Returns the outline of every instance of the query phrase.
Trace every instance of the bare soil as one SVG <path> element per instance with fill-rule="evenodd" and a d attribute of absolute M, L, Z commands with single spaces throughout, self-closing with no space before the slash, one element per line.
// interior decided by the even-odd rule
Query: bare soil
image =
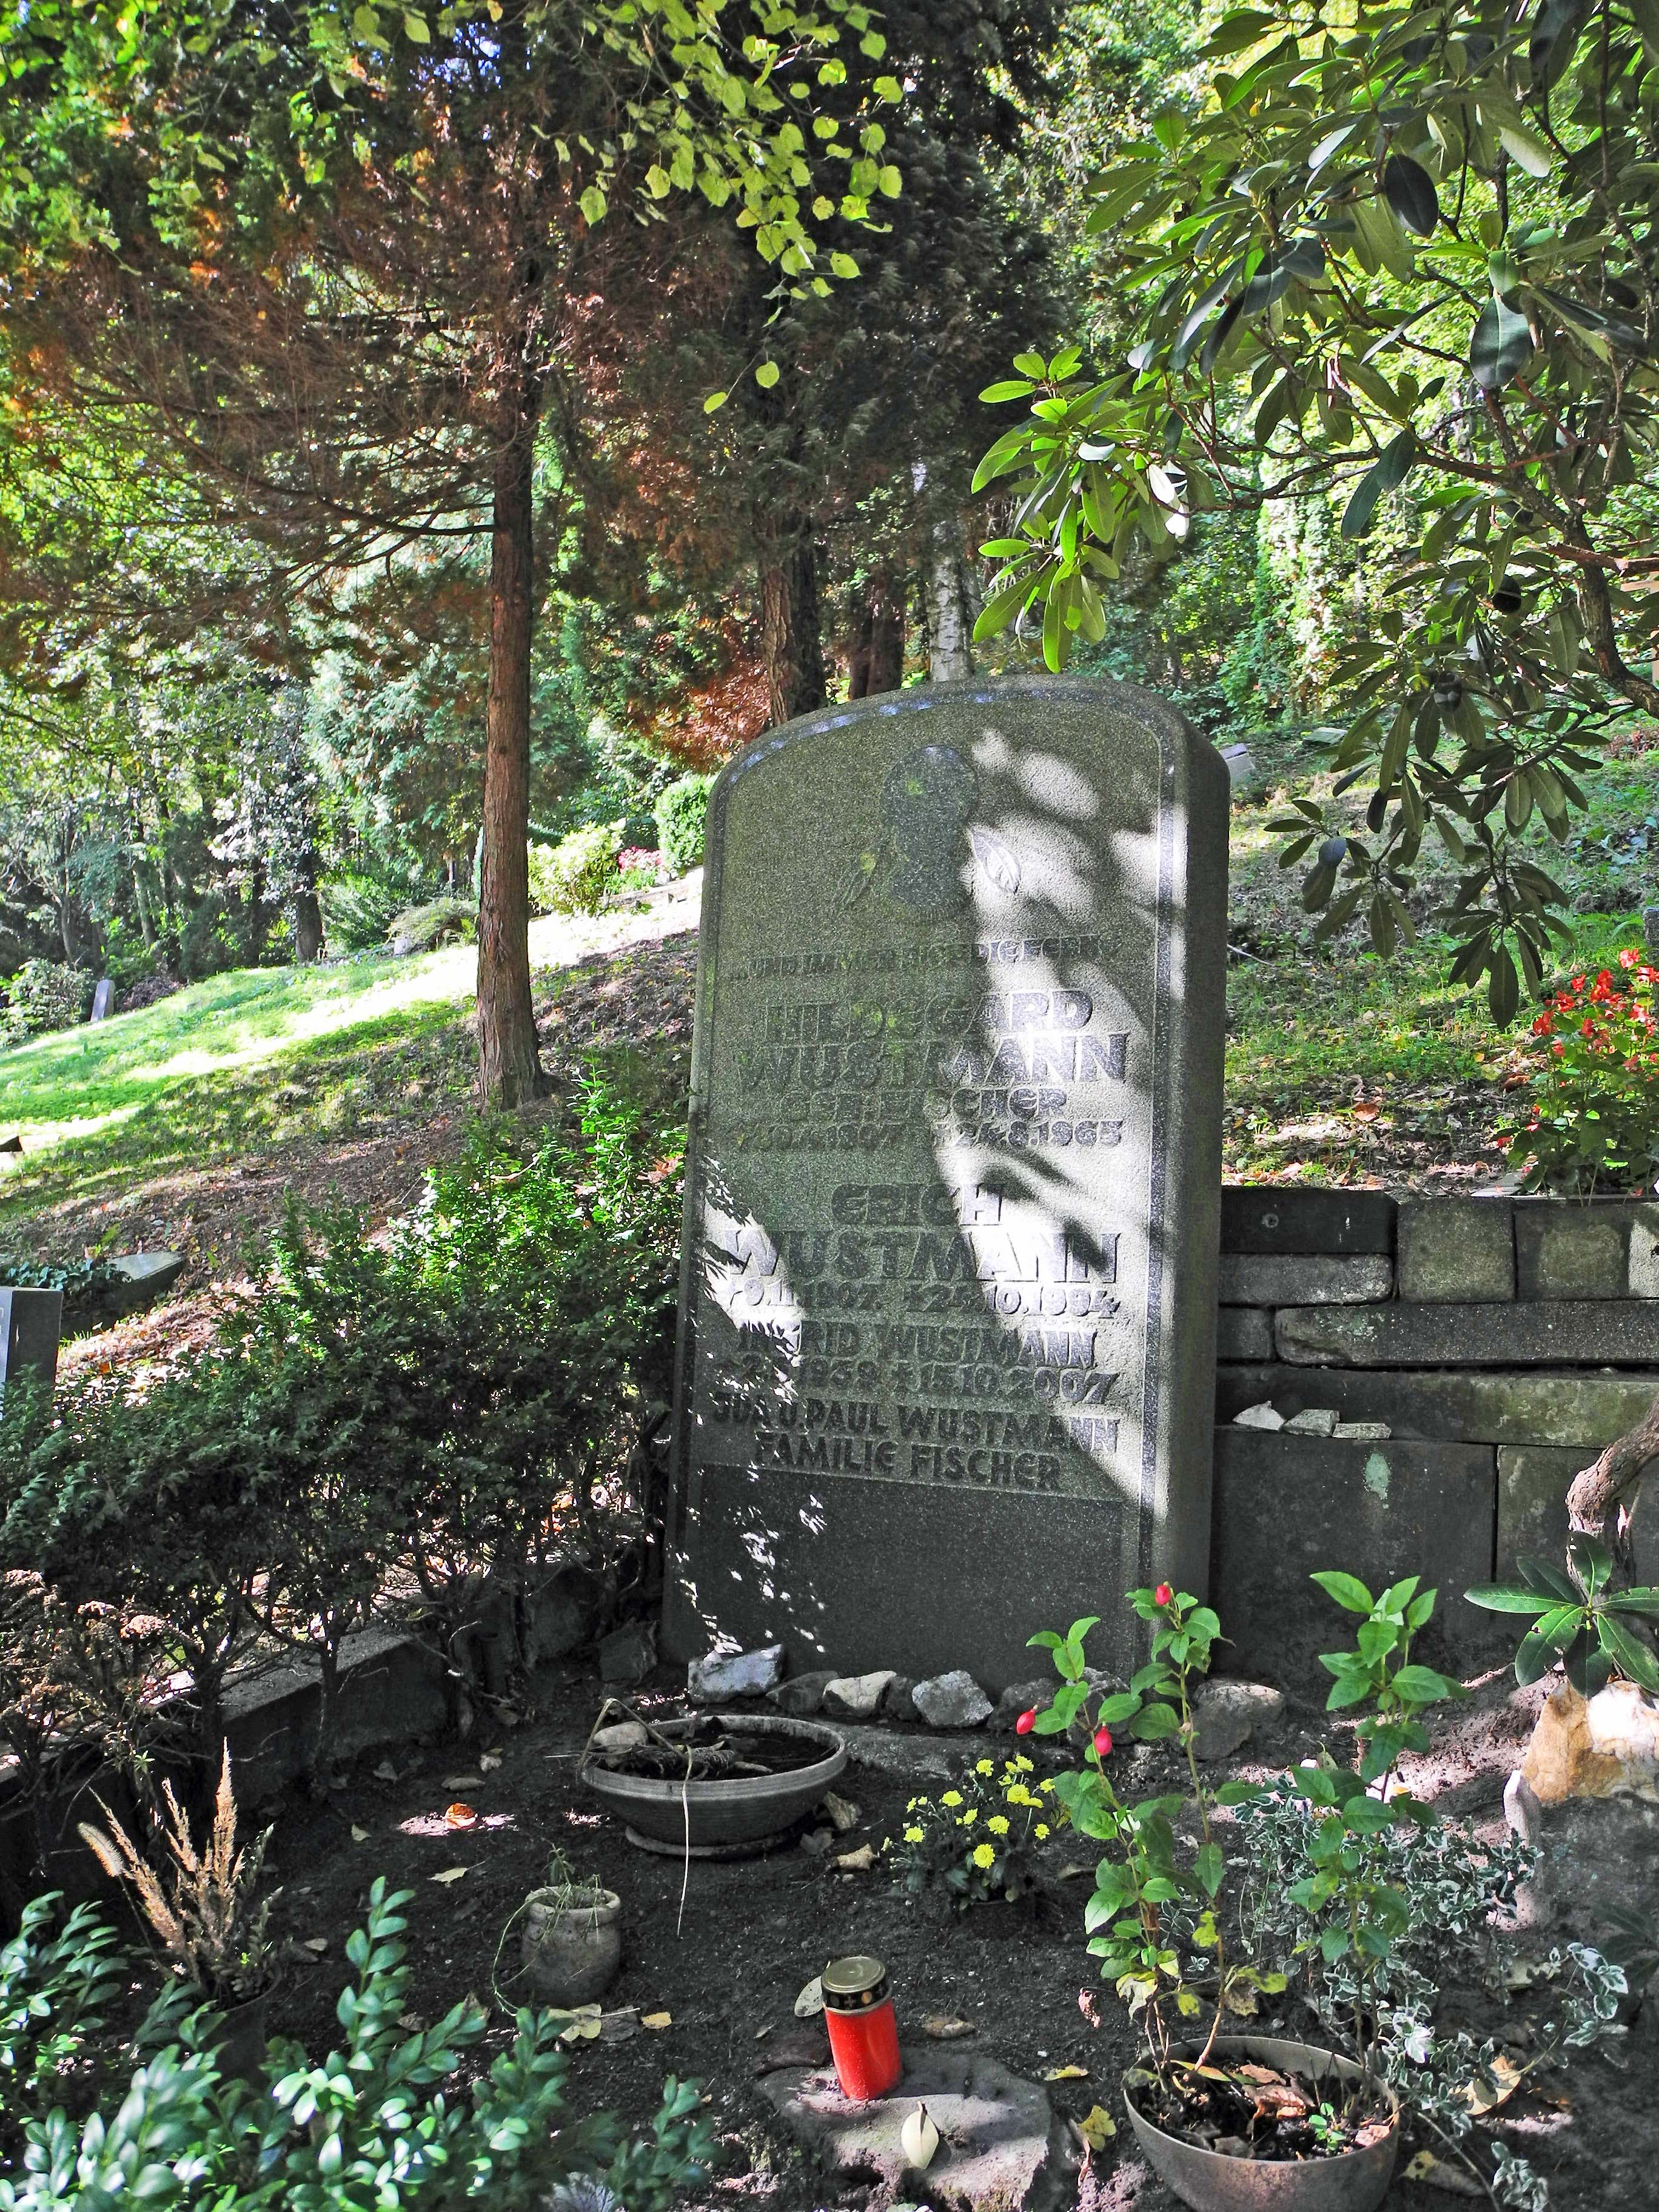
<path fill-rule="evenodd" d="M 377 1873 L 410 1891 L 410 2010 L 428 2021 L 468 1992 L 495 2008 L 486 2059 L 511 2035 L 511 2008 L 526 2001 L 512 1915 L 544 1877 L 550 1850 L 622 1897 L 626 1955 L 605 2008 L 669 2014 L 671 2025 L 574 2047 L 572 2109 L 612 2106 L 635 2124 L 648 2121 L 666 2073 L 698 2079 L 708 2095 L 720 2145 L 720 2169 L 700 2204 L 761 2203 L 774 2212 L 876 2212 L 891 2201 L 878 2187 L 822 2180 L 783 2133 L 756 2088 L 761 2075 L 781 2065 L 825 2063 L 822 2021 L 796 2019 L 795 1996 L 833 1955 L 872 1953 L 890 1966 L 903 2040 L 921 2047 L 928 2020 L 970 2021 L 974 2046 L 1048 2087 L 1057 2110 L 1079 2119 L 1098 2103 L 1116 2117 L 1122 2133 L 1086 2163 L 1079 2187 L 1079 2212 L 1174 2212 L 1175 2203 L 1133 2154 L 1119 2081 L 1136 2054 L 1122 2008 L 1095 1978 L 1080 1925 L 1087 1876 L 1060 1878 L 1068 1852 L 1059 1850 L 1048 1891 L 1034 1911 L 982 1904 L 959 1916 L 904 1897 L 878 1856 L 913 1794 L 946 1786 L 917 1770 L 941 1739 L 902 1729 L 883 1734 L 884 1766 L 849 1765 L 837 1791 L 857 1806 L 857 1825 L 828 1842 L 743 1862 L 683 1861 L 637 1850 L 576 1781 L 576 1763 L 603 1698 L 598 1679 L 574 1664 L 562 1671 L 537 1717 L 488 1725 L 472 1743 L 362 1761 L 319 1796 L 277 1807 L 272 1856 L 283 1891 L 275 1915 L 292 1960 L 274 2007 L 273 2031 L 304 2036 L 315 2057 L 335 2041 L 334 1999 L 348 1972 L 343 1948 Z M 1556 2212 L 1651 2208 L 1659 2157 L 1659 2024 L 1642 2020 L 1616 2057 L 1583 2057 L 1495 2115 L 1501 2133 L 1549 2176 Z M 1469 1725 L 1466 1755 L 1454 1747 L 1422 1785 L 1490 1801 L 1514 1721 L 1501 1683 L 1480 1696 L 1491 1726 Z M 1255 1775 L 1310 1754 L 1328 1732 L 1323 1715 L 1292 1706 L 1286 1723 L 1231 1769 Z M 1176 1783 L 1164 1747 L 1142 1747 L 1119 1784 L 1141 1796 Z M 1401 2178 L 1388 2200 L 1393 2212 L 1446 2212 L 1445 2193 Z M 476 1829 L 457 1834 L 444 1813 L 459 1797 L 482 1815 Z M 975 1732 L 957 1739 L 963 1760 L 1010 1747 Z M 1308 2025 L 1294 2010 L 1247 2024 L 1295 2035 Z M 843 1872 L 835 1861 L 877 1845 L 873 1869 Z M 644 1701 L 661 1718 L 681 1710 L 661 1692 Z"/>

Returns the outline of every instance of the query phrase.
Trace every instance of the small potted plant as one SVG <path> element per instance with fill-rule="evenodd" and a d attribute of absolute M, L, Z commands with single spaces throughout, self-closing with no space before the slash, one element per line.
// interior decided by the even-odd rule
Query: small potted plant
<path fill-rule="evenodd" d="M 520 1910 L 524 1923 L 520 1942 L 524 1971 L 538 1996 L 550 2006 L 567 2009 L 598 2000 L 615 1979 L 623 1958 L 620 1897 L 595 1881 L 577 1876 L 556 1847 L 550 1855 L 546 1883 L 530 1893 Z"/>
<path fill-rule="evenodd" d="M 1185 2203 L 1216 2212 L 1235 2206 L 1370 2212 L 1386 2195 L 1397 2157 L 1401 2104 L 1376 2048 L 1390 1949 L 1401 1929 L 1392 1868 L 1366 1842 L 1432 1816 L 1393 1789 L 1401 1753 L 1429 1747 L 1419 1714 L 1460 1687 L 1410 1658 L 1412 1638 L 1431 1614 L 1435 1595 L 1408 1577 L 1375 1599 L 1353 1577 L 1328 1573 L 1315 1577 L 1339 1603 L 1366 1616 L 1355 1650 L 1328 1655 L 1333 1706 L 1364 1709 L 1354 1769 L 1328 1759 L 1285 1778 L 1281 1822 L 1243 1840 L 1261 1856 L 1285 1838 L 1274 1902 L 1297 1923 L 1271 1956 L 1258 1948 L 1222 1893 L 1229 1864 L 1216 1828 L 1220 1807 L 1246 1808 L 1273 1791 L 1240 1782 L 1212 1788 L 1197 1765 L 1191 1695 L 1221 1631 L 1214 1611 L 1164 1583 L 1129 1596 L 1151 1631 L 1151 1656 L 1124 1692 L 1101 1696 L 1084 1680 L 1084 1642 L 1095 1620 L 1031 1639 L 1049 1648 L 1062 1683 L 1052 1705 L 1021 1717 L 1022 1733 L 1060 1734 L 1098 1697 L 1084 1771 L 1058 1777 L 1054 1793 L 1074 1828 L 1106 1845 L 1085 1917 L 1091 1949 L 1140 2028 L 1144 2056 L 1123 2077 L 1128 2117 L 1151 2164 Z M 1225 2030 L 1230 2014 L 1247 2016 L 1288 1986 L 1280 1954 L 1299 1972 L 1342 1975 L 1340 2005 L 1313 2009 L 1322 2022 L 1343 2020 L 1347 2049 Z M 1141 1742 L 1176 1741 L 1184 1753 L 1190 1790 L 1128 1804 L 1108 1773 L 1115 1730 Z"/>
<path fill-rule="evenodd" d="M 208 1840 L 199 1850 L 170 1783 L 162 1784 L 167 1817 L 158 1830 L 166 1863 L 159 1872 L 106 1806 L 108 1833 L 82 1822 L 78 1832 L 107 1875 L 130 1887 L 172 1972 L 222 2016 L 206 2033 L 223 2074 L 245 2077 L 258 2072 L 265 2051 L 269 1998 L 276 1978 L 276 1954 L 269 1932 L 270 1912 L 278 1892 L 256 1896 L 270 1831 L 240 1850 L 228 1747 L 224 1753 Z"/>

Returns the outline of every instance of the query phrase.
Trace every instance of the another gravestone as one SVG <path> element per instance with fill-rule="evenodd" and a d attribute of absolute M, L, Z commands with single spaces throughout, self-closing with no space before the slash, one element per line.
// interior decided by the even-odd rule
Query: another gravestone
<path fill-rule="evenodd" d="M 666 1643 L 677 1656 L 782 1641 L 793 1668 L 898 1668 L 918 1678 L 963 1666 L 994 1689 L 1031 1671 L 1026 1638 L 1088 1611 L 1105 1616 L 1093 1656 L 1126 1657 L 1133 1642 L 1121 1592 L 1158 1576 L 1202 1590 L 1209 1544 L 1228 781 L 1216 751 L 1165 702 L 1132 688 L 1036 678 L 907 691 L 806 717 L 748 747 L 711 795 L 697 1006 Z"/>
<path fill-rule="evenodd" d="M 111 978 L 104 977 L 97 980 L 89 1019 L 94 1023 L 107 1018 L 115 1010 L 115 988 Z"/>
<path fill-rule="evenodd" d="M 0 1287 L 0 1397 L 8 1381 L 26 1373 L 40 1375 L 49 1388 L 55 1380 L 62 1320 L 63 1297 L 61 1291 L 29 1288 Z"/>

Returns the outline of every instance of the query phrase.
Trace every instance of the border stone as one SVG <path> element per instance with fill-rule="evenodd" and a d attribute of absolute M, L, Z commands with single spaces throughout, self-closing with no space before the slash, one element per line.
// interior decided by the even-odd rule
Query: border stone
<path fill-rule="evenodd" d="M 945 2212 L 1048 2212 L 1068 2196 L 1075 2160 L 1066 2122 L 1054 2112 L 1047 2090 L 984 2055 L 926 2050 L 907 2054 L 902 2083 L 886 2097 L 862 2104 L 842 2094 L 833 2069 L 774 2071 L 757 2086 L 784 2125 L 828 2172 L 878 2184 L 893 2201 L 922 2199 Z M 925 2105 L 943 2140 L 924 2176 L 910 2170 L 901 2147 L 901 2130 L 919 2103 Z"/>
<path fill-rule="evenodd" d="M 1496 1498 L 1495 1454 L 1486 1446 L 1398 1440 L 1352 1443 L 1227 1427 L 1216 1431 L 1212 1571 L 1230 1670 L 1287 1686 L 1322 1704 L 1328 1680 L 1317 1656 L 1351 1641 L 1352 1626 L 1309 1583 L 1313 1571 L 1337 1567 L 1354 1574 L 1376 1591 L 1400 1577 L 1419 1572 L 1441 1594 L 1419 1654 L 1431 1665 L 1438 1660 L 1457 1669 L 1501 1656 L 1512 1644 L 1502 1624 L 1458 1601 L 1463 1587 L 1492 1579 Z"/>
<path fill-rule="evenodd" d="M 1218 1299 L 1222 1307 L 1274 1307 L 1290 1304 L 1364 1303 L 1391 1297 L 1394 1289 L 1394 1264 L 1387 1255 L 1224 1255 L 1219 1261 Z"/>
<path fill-rule="evenodd" d="M 1275 1316 L 1275 1341 L 1280 1358 L 1295 1364 L 1328 1364 L 1367 1367 L 1481 1367 L 1559 1364 L 1659 1367 L 1659 1304 L 1644 1300 L 1586 1301 L 1565 1300 L 1428 1305 L 1400 1302 L 1367 1306 L 1307 1306 L 1282 1310 Z"/>
<path fill-rule="evenodd" d="M 372 1628 L 349 1634 L 343 1641 L 333 1755 L 342 1759 L 382 1747 L 434 1739 L 442 1734 L 450 1720 L 443 1663 L 433 1648 L 411 1633 Z M 296 1655 L 231 1681 L 225 1692 L 225 1728 L 236 1775 L 239 1800 L 255 1804 L 304 1773 L 313 1743 L 320 1702 L 319 1668 L 309 1656 Z"/>
<path fill-rule="evenodd" d="M 1270 1359 L 1273 1349 L 1273 1325 L 1271 1313 L 1248 1306 L 1222 1306 L 1218 1310 L 1217 1358 L 1218 1362 Z"/>
<path fill-rule="evenodd" d="M 1376 1191 L 1223 1185 L 1221 1211 L 1221 1249 L 1224 1254 L 1394 1254 L 1397 1205 L 1392 1196 Z"/>
<path fill-rule="evenodd" d="M 1217 1419 L 1225 1425 L 1246 1408 L 1268 1401 L 1286 1419 L 1308 1408 L 1335 1405 L 1345 1419 L 1384 1420 L 1399 1437 L 1504 1444 L 1559 1444 L 1596 1452 L 1640 1421 L 1659 1389 L 1659 1375 L 1563 1372 L 1547 1370 L 1456 1371 L 1318 1367 L 1271 1364 L 1225 1368 L 1218 1374 Z"/>
<path fill-rule="evenodd" d="M 1558 1565 L 1564 1558 L 1569 1531 L 1565 1495 L 1575 1476 L 1600 1454 L 1596 1443 L 1558 1446 L 1528 1444 L 1500 1447 L 1498 1453 L 1498 1490 L 1496 1570 L 1498 1580 L 1514 1579 L 1520 1556 L 1530 1555 Z M 1640 1514 L 1629 1532 L 1635 1562 L 1634 1582 L 1644 1584 L 1654 1579 L 1648 1565 L 1654 1546 Z"/>
<path fill-rule="evenodd" d="M 1401 1299 L 1428 1303 L 1494 1302 L 1516 1296 L 1513 1207 L 1508 1197 L 1444 1198 L 1401 1201 L 1398 1215 L 1398 1285 Z"/>
<path fill-rule="evenodd" d="M 1517 1292 L 1522 1299 L 1617 1299 L 1659 1297 L 1659 1206 L 1650 1200 L 1543 1199 L 1514 1201 Z"/>

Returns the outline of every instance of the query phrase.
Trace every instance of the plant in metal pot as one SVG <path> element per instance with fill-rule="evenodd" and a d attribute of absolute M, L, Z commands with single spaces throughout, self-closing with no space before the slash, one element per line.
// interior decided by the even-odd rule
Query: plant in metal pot
<path fill-rule="evenodd" d="M 1143 2059 L 1124 2079 L 1132 2116 L 1161 2138 L 1253 2160 L 1297 2161 L 1386 2147 L 1391 2164 L 1394 2119 L 1387 2097 L 1364 2075 L 1314 2051 L 1269 2063 L 1224 2035 L 1230 2016 L 1242 2021 L 1286 1985 L 1282 1970 L 1237 1945 L 1229 1934 L 1221 1814 L 1251 1796 L 1253 1784 L 1210 1782 L 1197 1763 L 1193 1698 L 1221 1633 L 1218 1615 L 1189 1595 L 1162 1583 L 1130 1593 L 1128 1601 L 1150 1627 L 1150 1656 L 1122 1691 L 1099 1691 L 1085 1678 L 1084 1643 L 1094 1619 L 1031 1639 L 1048 1648 L 1062 1683 L 1051 1705 L 1021 1717 L 1021 1732 L 1058 1735 L 1083 1716 L 1091 1728 L 1083 1770 L 1056 1777 L 1054 1794 L 1073 1829 L 1105 1844 L 1085 1914 L 1090 1948 L 1138 2026 Z M 1183 1758 L 1188 1788 L 1127 1802 L 1108 1770 L 1119 1735 L 1143 1743 L 1174 1742 Z"/>
<path fill-rule="evenodd" d="M 1358 1763 L 1350 1768 L 1327 1754 L 1261 1787 L 1241 1802 L 1236 1815 L 1241 1940 L 1258 1961 L 1272 1961 L 1317 2019 L 1322 2034 L 1385 2089 L 1496 2202 L 1523 2212 L 1544 2203 L 1542 2179 L 1504 2143 L 1493 2140 L 1484 2161 L 1476 2158 L 1472 2131 L 1533 2073 L 1611 2032 L 1624 1978 L 1618 1968 L 1581 1944 L 1555 1949 L 1520 1972 L 1501 1924 L 1534 1867 L 1535 1855 L 1516 1838 L 1489 1841 L 1437 1815 L 1399 1784 L 1401 1754 L 1430 1748 L 1421 1716 L 1460 1686 L 1411 1658 L 1412 1639 L 1431 1617 L 1436 1595 L 1410 1577 L 1375 1597 L 1352 1576 L 1323 1573 L 1314 1579 L 1360 1620 L 1355 1647 L 1322 1658 L 1334 1678 L 1328 1709 L 1357 1711 Z M 1479 1990 L 1500 2006 L 1524 1989 L 1530 2002 L 1521 2061 L 1519 2029 L 1481 2039 L 1443 2021 L 1443 1993 L 1452 1984 Z"/>

